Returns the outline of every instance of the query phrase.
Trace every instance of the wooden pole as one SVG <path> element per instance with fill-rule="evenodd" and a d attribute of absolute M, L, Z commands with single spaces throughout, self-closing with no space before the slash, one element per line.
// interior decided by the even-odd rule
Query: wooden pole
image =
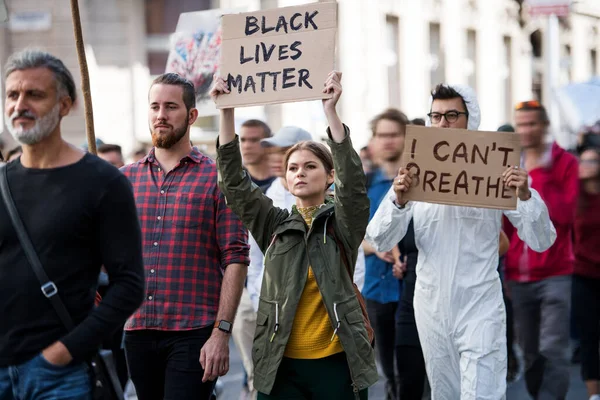
<path fill-rule="evenodd" d="M 90 87 L 89 76 L 82 31 L 78 0 L 71 0 L 71 7 L 74 32 L 76 46 L 81 76 L 81 80 L 84 102 L 84 110 L 86 126 L 86 131 L 88 146 L 88 151 L 93 154 L 97 154 L 93 117 L 93 112 Z"/>

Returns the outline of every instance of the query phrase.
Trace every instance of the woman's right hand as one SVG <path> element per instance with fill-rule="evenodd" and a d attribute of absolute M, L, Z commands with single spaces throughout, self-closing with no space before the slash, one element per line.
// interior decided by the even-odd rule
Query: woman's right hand
<path fill-rule="evenodd" d="M 212 99 L 216 104 L 217 97 L 222 94 L 226 94 L 230 93 L 230 91 L 227 87 L 225 80 L 221 77 L 215 74 L 213 77 L 213 84 L 211 89 L 209 93 Z"/>
<path fill-rule="evenodd" d="M 412 183 L 413 173 L 409 170 L 403 167 L 401 167 L 396 178 L 394 180 L 393 185 L 394 191 L 396 195 L 396 203 L 401 206 L 403 206 L 408 202 L 403 199 L 404 194 L 409 191 Z"/>

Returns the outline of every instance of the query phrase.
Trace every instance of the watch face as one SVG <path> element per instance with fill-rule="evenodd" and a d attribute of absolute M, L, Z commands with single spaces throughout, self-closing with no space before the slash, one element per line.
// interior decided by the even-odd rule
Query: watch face
<path fill-rule="evenodd" d="M 231 332 L 231 328 L 232 324 L 230 322 L 223 320 L 222 319 L 219 323 L 219 329 L 227 332 Z"/>

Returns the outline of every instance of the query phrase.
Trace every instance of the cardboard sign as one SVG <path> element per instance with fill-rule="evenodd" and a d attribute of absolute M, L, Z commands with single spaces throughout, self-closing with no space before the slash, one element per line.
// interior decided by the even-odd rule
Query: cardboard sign
<path fill-rule="evenodd" d="M 411 189 L 403 196 L 408 200 L 454 205 L 500 209 L 516 209 L 516 189 L 504 186 L 501 176 L 508 166 L 519 166 L 521 149 L 519 139 L 516 133 L 475 131 L 458 129 L 407 126 L 405 149 L 402 157 L 404 165 L 414 173 Z"/>
<path fill-rule="evenodd" d="M 314 3 L 296 7 L 287 7 L 250 13 L 224 15 L 222 22 L 222 40 L 220 70 L 220 75 L 226 79 L 231 93 L 217 97 L 217 108 L 224 108 L 321 99 L 332 97 L 322 93 L 323 85 L 328 75 L 334 68 L 334 59 L 336 24 L 336 2 L 329 3 Z"/>

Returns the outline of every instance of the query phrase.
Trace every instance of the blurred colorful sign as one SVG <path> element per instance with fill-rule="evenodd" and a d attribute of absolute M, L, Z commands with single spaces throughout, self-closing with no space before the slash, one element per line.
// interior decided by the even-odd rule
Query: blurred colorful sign
<path fill-rule="evenodd" d="M 572 0 L 527 0 L 526 3 L 528 7 L 529 13 L 532 16 L 544 16 L 555 15 L 559 17 L 565 17 L 569 15 L 569 11 Z"/>
<path fill-rule="evenodd" d="M 196 12 L 184 13 L 180 15 L 175 33 L 171 37 L 170 51 L 166 67 L 166 72 L 174 72 L 192 81 L 196 90 L 196 99 L 199 116 L 216 115 L 218 111 L 208 94 L 212 85 L 213 76 L 218 70 L 221 46 L 221 16 L 232 11 L 218 9 Z"/>

